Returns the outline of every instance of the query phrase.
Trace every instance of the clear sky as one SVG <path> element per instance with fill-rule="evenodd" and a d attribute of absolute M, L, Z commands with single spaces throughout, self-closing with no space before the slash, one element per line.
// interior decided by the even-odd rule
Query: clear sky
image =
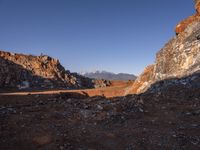
<path fill-rule="evenodd" d="M 59 59 L 62 64 L 65 68 L 74 72 L 100 70 L 105 70 L 117 73 L 121 72 L 138 74 L 141 73 L 145 66 L 154 62 L 156 52 L 173 36 L 175 35 L 174 30 L 175 25 L 181 20 L 191 15 L 195 12 L 192 0 L 0 0 L 0 49 L 12 52 L 39 55 L 43 53 Z"/>

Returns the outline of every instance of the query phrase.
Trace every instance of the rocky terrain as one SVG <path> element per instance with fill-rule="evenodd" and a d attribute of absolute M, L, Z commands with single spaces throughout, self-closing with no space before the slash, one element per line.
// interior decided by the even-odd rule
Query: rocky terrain
<path fill-rule="evenodd" d="M 62 88 L 66 89 L 85 88 L 104 87 L 109 86 L 109 82 L 104 80 L 93 80 L 83 76 L 79 75 L 76 73 L 72 73 L 69 71 L 64 69 L 64 68 L 57 59 L 52 58 L 46 55 L 37 56 L 20 54 L 6 52 L 4 51 L 0 51 L 0 87 L 3 88 L 11 88 L 26 89 L 31 88 L 31 89 L 35 88 L 40 89 L 62 89 Z"/>
<path fill-rule="evenodd" d="M 88 150 L 102 149 L 109 150 L 114 149 L 118 150 L 149 149 L 175 149 L 196 150 L 200 149 L 200 91 L 199 84 L 196 88 L 192 83 L 188 85 L 187 79 L 182 79 L 182 84 L 173 84 L 177 82 L 176 79 L 158 83 L 149 90 L 142 94 L 138 95 L 131 95 L 124 97 L 106 99 L 105 97 L 90 97 L 76 93 L 67 93 L 40 95 L 35 95 L 29 94 L 21 96 L 17 95 L 12 96 L 0 95 L 0 149 L 42 149 L 79 150 L 77 149 Z M 193 83 L 200 83 L 200 74 L 193 77 Z"/>
<path fill-rule="evenodd" d="M 141 93 L 145 91 L 153 84 L 162 80 L 170 79 L 175 78 L 179 78 L 186 77 L 193 74 L 193 73 L 197 73 L 200 69 L 200 12 L 199 8 L 200 4 L 197 0 L 195 6 L 196 10 L 197 10 L 195 15 L 186 19 L 178 24 L 176 27 L 176 30 L 177 36 L 173 37 L 157 54 L 155 64 L 148 66 L 143 73 L 138 77 L 136 81 L 132 87 L 131 93 Z"/>
<path fill-rule="evenodd" d="M 97 71 L 95 72 L 87 72 L 82 74 L 83 76 L 93 79 L 98 79 L 111 80 L 109 81 L 116 80 L 122 81 L 135 80 L 137 77 L 135 75 L 124 73 L 119 73 L 117 74 L 105 71 Z"/>
<path fill-rule="evenodd" d="M 181 28 L 181 30 L 176 30 L 176 36 L 169 41 L 157 54 L 155 64 L 148 66 L 134 83 L 124 84 L 123 87 L 121 82 L 109 82 L 113 87 L 92 90 L 60 91 L 26 92 L 8 93 L 8 91 L 0 94 L 0 149 L 16 150 L 17 149 L 24 150 L 28 149 L 77 150 L 139 150 L 153 149 L 172 150 L 200 150 L 200 40 L 199 42 L 200 31 L 199 10 L 200 0 L 196 0 L 195 7 L 197 11 L 196 17 L 188 21 L 184 21 L 177 25 L 176 29 Z M 56 79 L 61 82 L 64 76 L 53 73 L 39 73 L 42 67 L 32 67 L 32 63 L 46 59 L 45 56 L 34 57 L 31 64 L 27 63 L 20 63 L 21 60 L 9 53 L 10 56 L 1 58 L 2 66 L 0 69 L 0 75 L 3 76 L 1 85 L 16 85 L 22 81 L 23 76 L 17 77 L 22 64 L 30 64 L 22 67 L 22 70 L 26 69 L 37 77 Z M 59 69 L 55 60 L 51 60 L 51 66 L 55 66 L 53 70 Z M 7 75 L 2 71 L 2 67 L 7 68 Z M 29 75 L 26 75 L 24 81 L 27 81 Z M 14 64 L 12 59 L 17 59 Z M 22 75 L 27 74 L 22 71 Z M 69 84 L 74 84 L 70 80 Z M 7 80 L 6 76 L 10 76 Z M 18 65 L 19 68 L 15 69 Z"/>

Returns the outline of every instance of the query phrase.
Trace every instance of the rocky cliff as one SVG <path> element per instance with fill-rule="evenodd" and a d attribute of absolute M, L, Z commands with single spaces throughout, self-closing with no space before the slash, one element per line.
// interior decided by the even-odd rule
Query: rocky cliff
<path fill-rule="evenodd" d="M 140 93 L 145 92 L 149 87 L 150 89 L 151 85 L 160 81 L 165 80 L 176 78 L 183 78 L 191 75 L 200 71 L 200 1 L 198 0 L 195 2 L 196 14 L 180 22 L 176 27 L 176 32 L 177 36 L 173 37 L 156 55 L 156 59 L 155 64 L 148 66 L 145 70 L 137 79 L 133 85 L 131 89 L 131 93 Z"/>
<path fill-rule="evenodd" d="M 62 66 L 58 60 L 45 55 L 38 56 L 28 55 L 18 54 L 1 51 L 0 52 L 0 87 L 16 88 L 17 87 L 21 89 L 22 88 L 30 88 L 28 87 L 35 88 L 87 88 L 94 87 L 93 81 L 91 79 L 87 78 L 84 77 L 77 74 L 70 73 L 70 71 L 66 71 L 63 66 Z"/>

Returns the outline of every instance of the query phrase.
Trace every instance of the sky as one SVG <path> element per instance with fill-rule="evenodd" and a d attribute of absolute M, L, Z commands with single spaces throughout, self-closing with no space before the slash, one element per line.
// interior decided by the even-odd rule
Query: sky
<path fill-rule="evenodd" d="M 76 72 L 100 70 L 104 70 L 116 73 L 122 72 L 125 73 L 140 74 L 147 65 L 154 63 L 155 59 L 155 55 L 164 45 L 169 39 L 175 36 L 174 29 L 177 23 L 195 13 L 193 0 L 132 0 L 0 0 L 0 49 L 11 52 L 30 54 L 36 55 L 45 54 L 59 59 L 62 65 L 69 71 Z"/>

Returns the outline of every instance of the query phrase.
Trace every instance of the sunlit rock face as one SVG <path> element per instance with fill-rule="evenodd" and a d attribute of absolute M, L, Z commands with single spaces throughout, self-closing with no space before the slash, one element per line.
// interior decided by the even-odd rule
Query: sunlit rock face
<path fill-rule="evenodd" d="M 197 20 L 200 20 L 200 14 L 198 13 L 194 15 L 193 15 L 182 21 L 176 26 L 175 31 L 177 35 L 184 31 L 187 27 L 189 25 Z"/>
<path fill-rule="evenodd" d="M 19 54 L 6 52 L 4 51 L 0 51 L 0 88 L 8 87 L 9 88 L 30 88 L 28 87 L 35 88 L 33 87 L 40 88 L 78 88 L 93 87 L 93 84 L 91 80 L 74 73 L 70 73 L 69 71 L 65 70 L 58 60 L 45 55 L 38 56 Z"/>
<path fill-rule="evenodd" d="M 162 80 L 170 79 L 175 78 L 180 78 L 188 76 L 199 71 L 200 71 L 200 23 L 199 14 L 197 14 L 193 16 L 195 17 L 189 17 L 188 19 L 189 23 L 184 24 L 184 28 L 181 29 L 181 32 L 178 32 L 178 35 L 171 39 L 156 55 L 156 59 L 155 64 L 151 65 L 151 66 L 146 68 L 144 72 L 137 79 L 132 87 L 132 93 L 140 93 L 144 92 L 153 84 Z"/>
<path fill-rule="evenodd" d="M 131 88 L 131 94 L 140 93 L 144 92 L 145 90 L 149 88 L 152 82 L 152 80 L 154 77 L 154 71 L 155 65 L 148 65 L 150 66 L 146 67 L 142 74 L 138 77 L 134 83 Z"/>
<path fill-rule="evenodd" d="M 166 76 L 167 77 L 180 77 L 184 75 L 188 75 L 198 70 L 199 70 L 200 46 L 200 21 L 195 21 L 187 27 L 184 32 L 183 32 L 179 35 L 171 40 L 158 52 L 156 58 L 155 73 L 155 79 L 162 79 Z"/>
<path fill-rule="evenodd" d="M 180 22 L 176 27 L 175 30 L 176 34 L 178 34 L 184 31 L 188 25 L 192 23 L 197 20 L 200 20 L 200 0 L 195 0 L 195 4 L 196 14 L 193 15 Z"/>
<path fill-rule="evenodd" d="M 200 13 L 200 0 L 195 0 L 195 8 L 198 14 Z"/>

